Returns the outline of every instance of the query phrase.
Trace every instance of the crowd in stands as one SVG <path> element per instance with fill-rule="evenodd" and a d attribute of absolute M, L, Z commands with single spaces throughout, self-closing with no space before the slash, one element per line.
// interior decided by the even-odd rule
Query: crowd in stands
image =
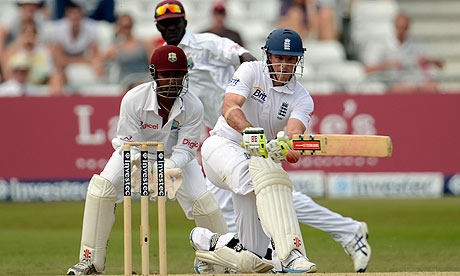
<path fill-rule="evenodd" d="M 133 31 L 138 18 L 127 11 L 116 15 L 116 7 L 123 0 L 15 0 L 10 0 L 10 9 L 2 14 L 0 21 L 0 96 L 37 95 L 62 95 L 98 93 L 112 95 L 120 95 L 138 83 L 149 80 L 148 64 L 153 51 L 164 42 L 159 36 L 137 37 Z M 424 46 L 408 37 L 411 18 L 400 10 L 396 0 L 270 0 L 265 5 L 277 5 L 277 16 L 270 28 L 282 27 L 294 29 L 303 37 L 306 48 L 304 76 L 302 83 L 312 94 L 345 92 L 350 93 L 385 93 L 436 92 L 440 89 L 431 75 L 433 68 L 443 69 L 444 61 L 431 57 L 424 50 Z M 210 17 L 208 27 L 200 30 L 229 38 L 253 51 L 257 34 L 252 37 L 244 34 L 251 34 L 251 26 L 248 22 L 248 31 L 228 19 L 229 13 L 235 15 L 235 2 L 219 0 L 205 1 Z M 153 14 L 150 29 L 155 30 Z M 376 25 L 379 20 L 382 24 Z"/>

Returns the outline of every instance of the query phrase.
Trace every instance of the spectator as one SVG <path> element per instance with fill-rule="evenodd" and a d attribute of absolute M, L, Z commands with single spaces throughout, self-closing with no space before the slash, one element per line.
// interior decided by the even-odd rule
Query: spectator
<path fill-rule="evenodd" d="M 41 0 L 18 0 L 17 2 L 18 10 L 10 13 L 6 13 L 1 20 L 0 25 L 0 57 L 2 56 L 7 45 L 16 39 L 22 29 L 23 24 L 33 22 L 39 26 L 40 22 L 37 12 L 41 5 Z"/>
<path fill-rule="evenodd" d="M 65 75 L 66 80 L 69 82 L 78 83 L 78 76 L 90 76 L 93 78 L 89 81 L 95 81 L 94 74 L 101 78 L 103 74 L 97 61 L 99 55 L 96 26 L 94 21 L 84 16 L 82 8 L 73 2 L 69 2 L 66 8 L 66 17 L 56 22 L 55 29 L 55 33 L 60 35 L 55 37 L 55 46 L 53 51 L 56 65 L 61 75 Z M 64 71 L 70 65 L 80 65 L 71 67 L 71 69 L 79 69 L 75 72 L 70 70 Z"/>
<path fill-rule="evenodd" d="M 77 4 L 82 7 L 84 15 L 94 20 L 101 20 L 106 21 L 112 23 L 116 21 L 115 14 L 115 4 L 114 0 L 90 0 L 92 1 L 84 0 L 73 0 Z M 55 3 L 51 3 L 54 13 L 53 12 L 55 19 L 62 19 L 65 15 L 65 9 L 67 5 L 71 0 L 52 0 L 50 1 Z"/>
<path fill-rule="evenodd" d="M 59 74 L 55 70 L 54 64 L 51 53 L 46 45 L 38 40 L 36 27 L 33 21 L 22 24 L 24 25 L 21 32 L 17 39 L 9 45 L 5 51 L 5 55 L 2 61 L 5 79 L 10 79 L 12 72 L 7 70 L 8 59 L 18 53 L 25 55 L 29 67 L 28 82 L 35 85 L 49 85 L 50 94 L 54 95 L 62 93 L 62 81 Z"/>
<path fill-rule="evenodd" d="M 132 30 L 134 21 L 131 15 L 127 14 L 123 14 L 118 17 L 116 23 L 116 42 L 108 48 L 105 52 L 101 54 L 100 60 L 102 64 L 110 60 L 114 60 L 120 70 L 119 74 L 119 78 L 122 84 L 126 84 L 126 86 L 130 87 L 136 84 L 140 81 L 146 81 L 146 77 L 149 77 L 150 72 L 148 70 L 150 57 L 154 50 L 153 42 L 142 41 L 134 37 Z"/>
<path fill-rule="evenodd" d="M 432 92 L 437 91 L 437 83 L 430 78 L 429 71 L 431 64 L 439 68 L 443 68 L 443 61 L 428 57 L 420 44 L 408 38 L 408 33 L 410 26 L 410 17 L 403 13 L 396 15 L 394 22 L 395 30 L 395 38 L 385 43 L 375 43 L 368 46 L 364 54 L 363 61 L 365 65 L 365 69 L 370 77 L 385 82 L 388 86 L 389 91 L 394 92 L 408 93 L 413 92 Z"/>
<path fill-rule="evenodd" d="M 319 40 L 337 40 L 338 37 L 335 19 L 335 12 L 334 10 L 336 2 L 333 0 L 282 0 L 281 7 L 280 16 L 278 20 L 278 26 L 281 28 L 289 28 L 294 30 L 300 34 L 302 38 L 305 38 Z"/>
<path fill-rule="evenodd" d="M 222 37 L 226 37 L 237 43 L 242 46 L 245 46 L 240 35 L 238 32 L 228 28 L 225 24 L 226 16 L 226 10 L 225 3 L 221 2 L 215 2 L 213 6 L 212 15 L 212 26 L 207 30 L 202 32 L 213 33 Z"/>
<path fill-rule="evenodd" d="M 22 53 L 17 53 L 10 58 L 6 68 L 11 72 L 12 77 L 8 80 L 0 84 L 0 96 L 10 96 L 37 95 L 46 95 L 45 91 L 46 87 L 45 88 L 34 85 L 28 82 L 29 70 L 30 69 L 26 55 Z"/>

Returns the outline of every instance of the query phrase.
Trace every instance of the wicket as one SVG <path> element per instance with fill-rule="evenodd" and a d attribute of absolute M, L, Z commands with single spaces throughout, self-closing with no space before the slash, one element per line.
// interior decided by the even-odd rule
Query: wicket
<path fill-rule="evenodd" d="M 164 179 L 164 143 L 160 142 L 125 142 L 123 149 L 123 158 L 124 162 L 123 169 L 124 193 L 124 275 L 132 275 L 132 252 L 131 197 L 131 146 L 141 146 L 141 185 L 140 189 L 141 197 L 141 220 L 140 231 L 142 275 L 149 275 L 149 252 L 150 232 L 149 227 L 148 198 L 149 194 L 148 189 L 148 146 L 157 146 L 157 152 L 158 200 L 159 248 L 159 261 L 160 275 L 163 276 L 167 275 L 166 242 L 165 190 Z"/>

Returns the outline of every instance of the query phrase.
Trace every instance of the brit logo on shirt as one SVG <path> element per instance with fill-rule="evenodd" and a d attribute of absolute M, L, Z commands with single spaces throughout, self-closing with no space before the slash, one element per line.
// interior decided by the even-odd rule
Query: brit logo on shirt
<path fill-rule="evenodd" d="M 238 77 L 233 76 L 229 84 L 227 85 L 230 86 L 236 86 L 240 81 L 240 79 L 236 78 Z"/>
<path fill-rule="evenodd" d="M 289 104 L 287 102 L 283 102 L 281 105 L 279 110 L 277 114 L 277 119 L 282 120 L 283 120 L 287 113 L 288 108 Z"/>
<path fill-rule="evenodd" d="M 267 96 L 262 89 L 263 88 L 257 87 L 252 87 L 256 89 L 254 93 L 251 96 L 252 99 L 262 104 L 264 104 L 265 100 L 266 100 Z"/>

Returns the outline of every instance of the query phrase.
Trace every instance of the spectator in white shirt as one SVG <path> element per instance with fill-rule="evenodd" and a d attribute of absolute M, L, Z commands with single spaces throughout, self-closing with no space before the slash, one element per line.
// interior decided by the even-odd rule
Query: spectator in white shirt
<path fill-rule="evenodd" d="M 365 69 L 370 78 L 374 78 L 387 84 L 389 91 L 401 93 L 422 92 L 434 92 L 438 90 L 436 82 L 431 79 L 429 71 L 432 65 L 439 68 L 443 68 L 443 61 L 429 57 L 423 47 L 417 42 L 408 38 L 408 33 L 410 26 L 410 17 L 402 13 L 397 15 L 394 21 L 395 31 L 395 38 L 385 43 L 378 43 L 370 44 L 365 51 L 363 61 L 365 65 Z"/>
<path fill-rule="evenodd" d="M 96 26 L 94 21 L 85 17 L 82 8 L 73 2 L 69 2 L 66 8 L 66 17 L 56 22 L 54 33 L 57 34 L 54 39 L 54 50 L 53 52 L 56 65 L 61 74 L 68 79 L 71 77 L 68 72 L 63 70 L 70 65 L 77 65 L 81 70 L 85 70 L 85 75 L 95 75 L 102 78 L 103 73 L 100 69 L 99 62 L 96 61 L 99 54 Z"/>

